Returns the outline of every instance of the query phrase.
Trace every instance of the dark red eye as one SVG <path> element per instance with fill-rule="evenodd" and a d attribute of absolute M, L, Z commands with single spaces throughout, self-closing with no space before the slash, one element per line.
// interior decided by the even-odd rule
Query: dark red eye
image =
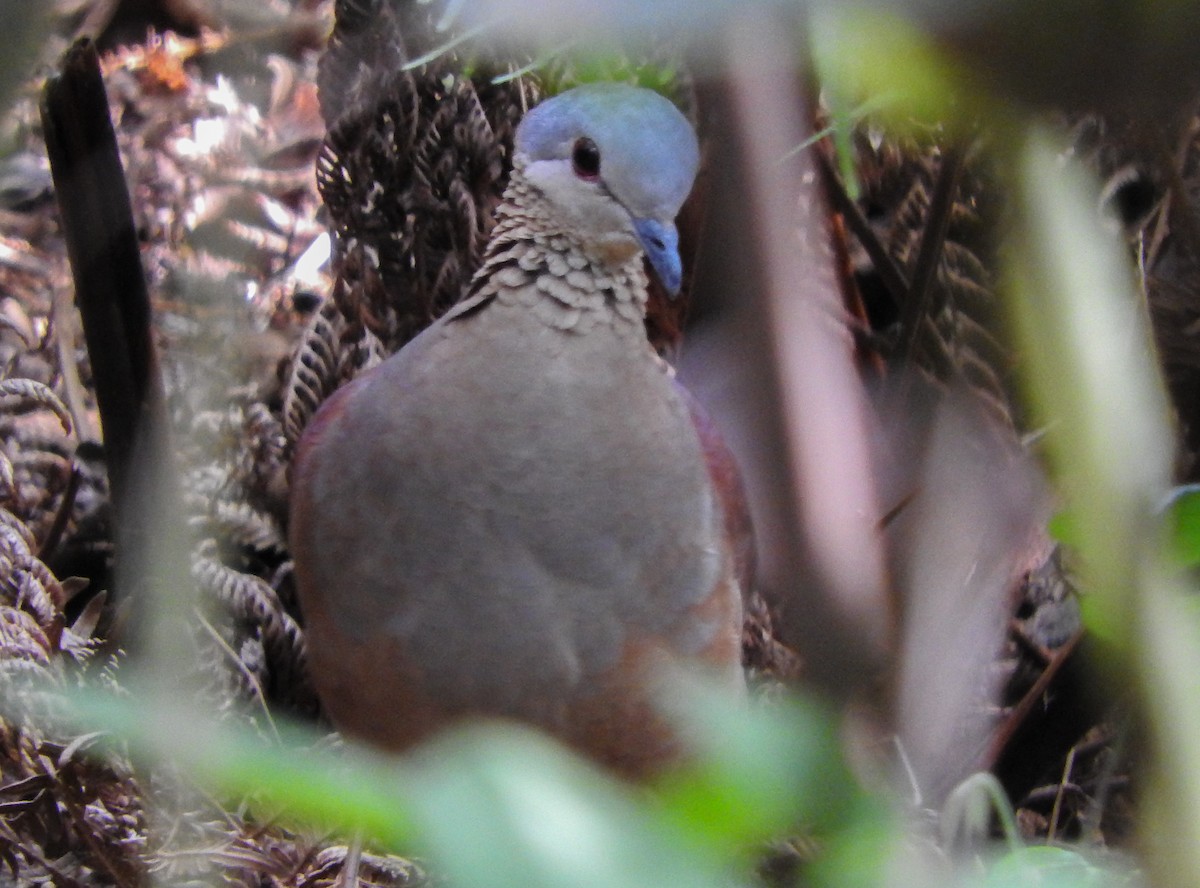
<path fill-rule="evenodd" d="M 600 153 L 598 147 L 590 138 L 582 137 L 577 140 L 573 146 L 572 157 L 573 168 L 576 175 L 585 180 L 594 180 L 598 178 L 600 173 Z"/>

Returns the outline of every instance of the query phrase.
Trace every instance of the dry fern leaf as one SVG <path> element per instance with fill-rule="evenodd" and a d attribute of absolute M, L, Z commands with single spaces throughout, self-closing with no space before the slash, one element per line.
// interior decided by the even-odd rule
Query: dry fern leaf
<path fill-rule="evenodd" d="M 340 335 L 345 326 L 345 321 L 333 300 L 327 300 L 313 318 L 305 332 L 291 364 L 283 398 L 283 426 L 289 450 L 298 442 L 309 421 L 320 405 L 339 385 L 339 349 Z"/>
<path fill-rule="evenodd" d="M 285 608 L 276 590 L 262 578 L 241 572 L 224 564 L 214 556 L 216 541 L 208 540 L 193 557 L 192 574 L 201 589 L 212 595 L 226 607 L 236 619 L 258 627 L 271 669 L 283 680 L 306 675 L 305 656 L 302 630 Z"/>
<path fill-rule="evenodd" d="M 221 538 L 239 546 L 243 546 L 257 551 L 281 555 L 286 553 L 286 542 L 277 520 L 269 514 L 255 508 L 249 502 L 219 499 L 212 503 L 210 521 L 214 531 Z"/>
<path fill-rule="evenodd" d="M 323 304 L 306 330 L 291 364 L 283 396 L 283 431 L 288 453 L 292 450 L 319 406 L 343 383 L 382 361 L 384 354 L 383 345 L 373 333 L 363 325 L 349 325 L 336 299 L 329 299 Z"/>
<path fill-rule="evenodd" d="M 47 386 L 34 380 L 21 378 L 13 378 L 0 381 L 0 411 L 9 412 L 31 405 L 37 405 L 50 409 L 60 421 L 65 433 L 70 434 L 73 426 L 69 411 L 56 394 Z"/>
<path fill-rule="evenodd" d="M 0 508 L 0 532 L 9 531 L 15 534 L 20 539 L 20 543 L 15 547 L 12 542 L 3 542 L 9 553 L 21 550 L 28 554 L 35 545 L 34 535 L 23 520 L 6 508 Z M 5 540 L 1 536 L 0 541 Z"/>
<path fill-rule="evenodd" d="M 7 605 L 0 605 L 0 675 L 10 677 L 16 672 L 24 671 L 29 666 L 36 667 L 35 673 L 48 666 L 55 649 L 49 637 L 33 614 L 21 608 Z"/>

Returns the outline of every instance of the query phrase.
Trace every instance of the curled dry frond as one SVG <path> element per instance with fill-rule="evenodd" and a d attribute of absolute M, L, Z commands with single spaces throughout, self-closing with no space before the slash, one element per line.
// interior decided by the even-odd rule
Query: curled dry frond
<path fill-rule="evenodd" d="M 320 404 L 339 386 L 339 350 L 340 335 L 345 327 L 345 321 L 334 300 L 327 300 L 313 317 L 292 360 L 283 400 L 283 426 L 289 450 L 294 447 Z"/>
<path fill-rule="evenodd" d="M 317 164 L 317 182 L 335 230 L 334 273 L 345 286 L 343 309 L 347 320 L 365 324 L 393 352 L 458 299 L 478 263 L 511 163 L 512 136 L 517 121 L 537 97 L 526 78 L 494 83 L 491 76 L 511 69 L 513 59 L 495 60 L 481 43 L 437 28 L 431 5 L 371 0 L 338 5 L 338 20 L 318 72 L 321 106 L 328 130 Z M 453 46 L 455 51 L 436 53 L 437 46 Z M 463 75 L 469 57 L 472 75 Z"/>
<path fill-rule="evenodd" d="M 0 650 L 0 661 L 10 654 L 28 661 L 27 653 L 35 646 L 43 652 L 33 659 L 37 662 L 47 661 L 60 650 L 63 628 L 62 609 L 66 600 L 64 589 L 56 576 L 33 552 L 34 536 L 24 521 L 6 509 L 0 509 L 0 605 L 11 610 L 9 624 L 14 632 L 32 622 L 39 630 L 34 634 L 21 630 L 18 634 L 23 643 Z M 23 615 L 19 620 L 14 614 Z"/>
<path fill-rule="evenodd" d="M 6 587 L 16 587 L 12 589 L 15 606 L 27 610 L 45 627 L 53 627 L 56 635 L 61 623 L 61 612 L 58 601 L 62 596 L 61 586 L 41 561 L 28 555 L 14 562 L 10 573 L 5 582 Z"/>
<path fill-rule="evenodd" d="M 7 501 L 16 494 L 17 490 L 13 464 L 7 453 L 0 449 L 0 501 Z"/>
<path fill-rule="evenodd" d="M 202 590 L 216 598 L 232 615 L 235 620 L 254 628 L 261 638 L 273 682 L 306 686 L 305 654 L 302 630 L 285 608 L 276 590 L 262 578 L 233 569 L 216 558 L 216 543 L 210 540 L 203 544 L 193 556 L 192 575 Z"/>
<path fill-rule="evenodd" d="M 238 478 L 246 488 L 267 498 L 281 501 L 286 499 L 286 481 L 282 478 L 287 469 L 288 439 L 281 420 L 262 402 L 249 405 L 242 415 L 242 460 L 238 466 Z"/>
<path fill-rule="evenodd" d="M 1008 425 L 1013 425 L 1012 355 L 995 336 L 997 307 L 994 273 L 995 223 L 1002 208 L 987 164 L 969 151 L 948 211 L 949 220 L 925 303 L 926 315 L 919 320 L 912 356 L 916 365 L 926 376 L 942 383 L 965 383 L 990 413 Z M 866 192 L 863 203 L 873 209 L 872 224 L 894 266 L 909 278 L 913 276 L 931 215 L 935 185 L 943 171 L 948 153 L 938 144 L 886 140 L 876 143 L 860 131 L 857 135 Z M 903 313 L 903 306 L 893 304 L 882 311 Z"/>
<path fill-rule="evenodd" d="M 57 416 L 65 433 L 70 434 L 72 430 L 72 422 L 69 411 L 53 390 L 44 384 L 31 379 L 19 378 L 0 380 L 0 411 L 8 412 L 33 405 L 38 405 L 49 409 Z"/>
<path fill-rule="evenodd" d="M 0 676 L 9 676 L 14 669 L 21 670 L 30 664 L 40 667 L 49 667 L 54 645 L 38 619 L 26 609 L 0 603 Z"/>
<path fill-rule="evenodd" d="M 344 871 L 349 855 L 346 845 L 316 846 L 299 836 L 282 834 L 275 829 L 257 829 L 251 834 L 246 831 L 232 835 L 227 844 L 217 856 L 218 863 L 225 867 L 224 876 L 228 884 L 250 888 L 265 884 L 264 875 L 272 881 L 268 884 L 282 886 L 302 885 L 324 888 L 344 883 Z M 397 857 L 376 855 L 364 851 L 359 861 L 359 884 L 390 888 L 414 888 L 427 884 L 424 874 L 411 862 Z"/>
<path fill-rule="evenodd" d="M 14 815 L 0 822 L 0 856 L 16 884 L 93 885 L 97 884 L 130 885 L 142 883 L 145 875 L 146 828 L 138 790 L 126 765 L 106 756 L 80 754 L 96 737 L 88 734 L 62 743 L 49 740 L 27 728 L 0 721 L 0 746 L 5 752 L 0 798 Z M 3 668 L 0 676 L 12 680 L 11 670 Z M 0 668 L 16 661 L 0 660 Z"/>
<path fill-rule="evenodd" d="M 6 508 L 0 507 L 0 544 L 5 552 L 10 554 L 20 551 L 27 553 L 31 551 L 35 545 L 34 537 L 26 523 Z"/>
<path fill-rule="evenodd" d="M 252 506 L 248 502 L 223 499 L 213 501 L 210 523 L 213 533 L 237 545 L 276 555 L 283 555 L 286 551 L 286 543 L 277 520 L 269 514 Z"/>
<path fill-rule="evenodd" d="M 384 346 L 367 325 L 347 322 L 341 300 L 334 298 L 325 301 L 310 323 L 292 360 L 283 397 L 283 429 L 287 452 L 291 452 L 319 406 L 341 385 L 382 361 L 386 353 Z M 345 284 L 339 280 L 338 289 L 345 290 Z"/>

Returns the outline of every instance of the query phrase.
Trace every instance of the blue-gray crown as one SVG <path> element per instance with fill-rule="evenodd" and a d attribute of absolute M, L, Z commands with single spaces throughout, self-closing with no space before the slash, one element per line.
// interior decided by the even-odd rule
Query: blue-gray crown
<path fill-rule="evenodd" d="M 516 150 L 532 161 L 569 158 L 577 138 L 590 138 L 599 149 L 601 160 L 600 175 L 607 189 L 636 217 L 672 220 L 690 191 L 698 168 L 699 152 L 696 136 L 690 123 L 669 100 L 650 90 L 622 84 L 600 83 L 577 87 L 550 99 L 532 109 L 521 122 L 516 135 Z"/>

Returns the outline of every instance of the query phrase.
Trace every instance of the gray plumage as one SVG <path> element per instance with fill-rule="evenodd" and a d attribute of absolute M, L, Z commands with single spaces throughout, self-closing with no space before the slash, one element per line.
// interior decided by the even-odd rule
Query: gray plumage
<path fill-rule="evenodd" d="M 706 659 L 739 682 L 740 598 L 725 521 L 688 404 L 647 341 L 643 326 L 647 284 L 641 261 L 648 229 L 655 240 L 654 267 L 677 268 L 673 221 L 694 177 L 698 153 L 690 126 L 665 98 L 629 87 L 591 86 L 567 93 L 530 112 L 518 133 L 514 169 L 483 264 L 464 301 L 377 368 L 337 393 L 321 410 L 301 443 L 293 479 L 292 544 L 316 684 L 331 715 L 344 729 L 389 746 L 403 747 L 465 713 L 519 718 L 546 728 L 627 773 L 640 773 L 670 756 L 674 742 L 651 715 L 651 674 L 666 660 Z M 599 175 L 579 167 L 580 139 L 590 139 L 599 152 Z"/>

